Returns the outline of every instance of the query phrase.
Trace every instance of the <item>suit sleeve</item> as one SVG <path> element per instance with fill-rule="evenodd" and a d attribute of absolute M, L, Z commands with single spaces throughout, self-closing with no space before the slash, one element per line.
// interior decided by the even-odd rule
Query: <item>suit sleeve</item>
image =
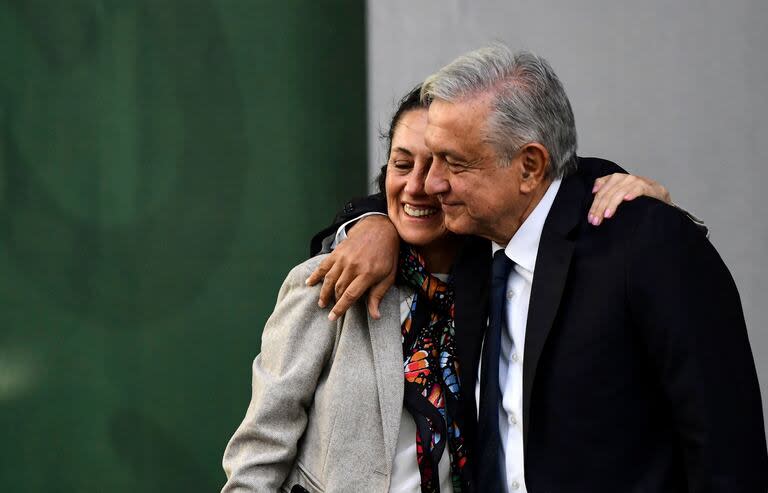
<path fill-rule="evenodd" d="M 380 212 L 386 214 L 386 200 L 382 193 L 378 193 L 361 198 L 353 199 L 347 202 L 342 210 L 338 212 L 331 224 L 314 235 L 311 240 L 310 245 L 310 257 L 317 255 L 323 251 L 323 244 L 328 238 L 332 238 L 341 225 L 366 213 L 373 212 Z"/>
<path fill-rule="evenodd" d="M 628 173 L 625 169 L 613 162 L 599 158 L 584 158 L 578 157 L 578 166 L 581 172 L 589 182 L 593 182 L 598 178 L 616 173 Z M 709 231 L 705 222 L 687 210 L 674 203 L 670 204 L 684 214 L 690 221 L 694 223 L 697 227 L 705 236 L 709 237 Z M 620 205 L 618 211 L 622 211 Z"/>
<path fill-rule="evenodd" d="M 307 262 L 291 271 L 279 292 L 276 306 L 263 331 L 261 351 L 254 361 L 252 369 L 252 395 L 245 417 L 226 447 L 223 459 L 223 466 L 228 479 L 221 493 L 265 491 L 278 491 L 291 470 L 297 451 L 297 445 L 306 428 L 308 411 L 320 376 L 333 351 L 340 322 L 330 322 L 324 312 L 316 306 L 317 289 L 305 286 L 304 282 L 316 262 Z"/>
<path fill-rule="evenodd" d="M 762 493 L 768 491 L 768 464 L 760 391 L 738 292 L 732 277 L 715 249 L 698 229 L 678 211 L 650 200 L 651 206 L 631 239 L 627 274 L 629 302 L 633 320 L 637 321 L 647 345 L 650 362 L 671 410 L 675 427 L 683 448 L 689 492 Z"/>
<path fill-rule="evenodd" d="M 627 171 L 615 163 L 604 159 L 591 157 L 579 157 L 577 165 L 580 171 L 580 173 L 584 175 L 586 180 L 593 181 L 600 177 L 615 173 L 627 173 Z"/>

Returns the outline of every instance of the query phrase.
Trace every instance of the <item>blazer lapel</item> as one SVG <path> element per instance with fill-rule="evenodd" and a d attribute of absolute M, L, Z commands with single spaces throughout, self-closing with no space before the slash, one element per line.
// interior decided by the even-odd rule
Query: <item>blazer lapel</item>
<path fill-rule="evenodd" d="M 584 211 L 582 204 L 585 196 L 585 191 L 578 174 L 564 178 L 543 228 L 535 268 L 529 307 L 524 349 L 523 374 L 523 436 L 526 449 L 530 418 L 532 389 L 541 355 L 558 310 L 569 268 L 574 247 L 574 242 L 567 237 L 582 218 Z"/>
<path fill-rule="evenodd" d="M 403 406 L 403 389 L 404 385 L 403 362 L 403 355 L 400 324 L 400 290 L 395 287 L 389 291 L 382 301 L 380 307 L 381 318 L 376 320 L 367 315 L 369 331 L 371 340 L 383 429 L 385 459 L 387 464 L 392 464 L 394 451 L 396 446 Z"/>

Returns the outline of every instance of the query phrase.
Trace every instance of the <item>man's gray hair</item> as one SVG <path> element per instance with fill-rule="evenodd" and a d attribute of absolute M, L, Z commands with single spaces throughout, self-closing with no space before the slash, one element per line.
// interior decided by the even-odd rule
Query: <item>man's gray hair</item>
<path fill-rule="evenodd" d="M 546 173 L 553 178 L 561 177 L 576 168 L 577 137 L 572 109 L 562 84 L 547 61 L 533 53 L 522 51 L 514 53 L 503 44 L 494 44 L 463 55 L 427 78 L 422 86 L 421 99 L 428 102 L 437 99 L 453 102 L 487 93 L 493 94 L 491 114 L 487 122 L 486 141 L 494 146 L 503 166 L 507 166 L 525 144 L 535 142 L 542 144 L 550 154 L 550 165 Z"/>

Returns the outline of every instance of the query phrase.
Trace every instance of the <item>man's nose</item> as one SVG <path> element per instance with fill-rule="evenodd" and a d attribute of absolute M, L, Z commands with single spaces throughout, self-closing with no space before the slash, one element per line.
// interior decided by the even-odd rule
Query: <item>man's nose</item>
<path fill-rule="evenodd" d="M 438 162 L 435 159 L 427 175 L 425 182 L 425 190 L 428 195 L 437 195 L 447 193 L 450 189 L 446 174 L 445 165 L 443 162 Z"/>

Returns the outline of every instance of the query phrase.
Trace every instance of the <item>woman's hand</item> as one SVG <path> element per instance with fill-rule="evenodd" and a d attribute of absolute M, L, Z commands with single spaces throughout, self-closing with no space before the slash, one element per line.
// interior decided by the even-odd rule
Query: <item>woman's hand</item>
<path fill-rule="evenodd" d="M 652 179 L 639 176 L 620 173 L 616 173 L 596 179 L 592 192 L 596 194 L 588 214 L 588 221 L 595 226 L 600 225 L 604 219 L 611 218 L 622 201 L 630 201 L 640 196 L 648 196 L 662 201 L 671 204 L 671 198 L 667 188 Z"/>

